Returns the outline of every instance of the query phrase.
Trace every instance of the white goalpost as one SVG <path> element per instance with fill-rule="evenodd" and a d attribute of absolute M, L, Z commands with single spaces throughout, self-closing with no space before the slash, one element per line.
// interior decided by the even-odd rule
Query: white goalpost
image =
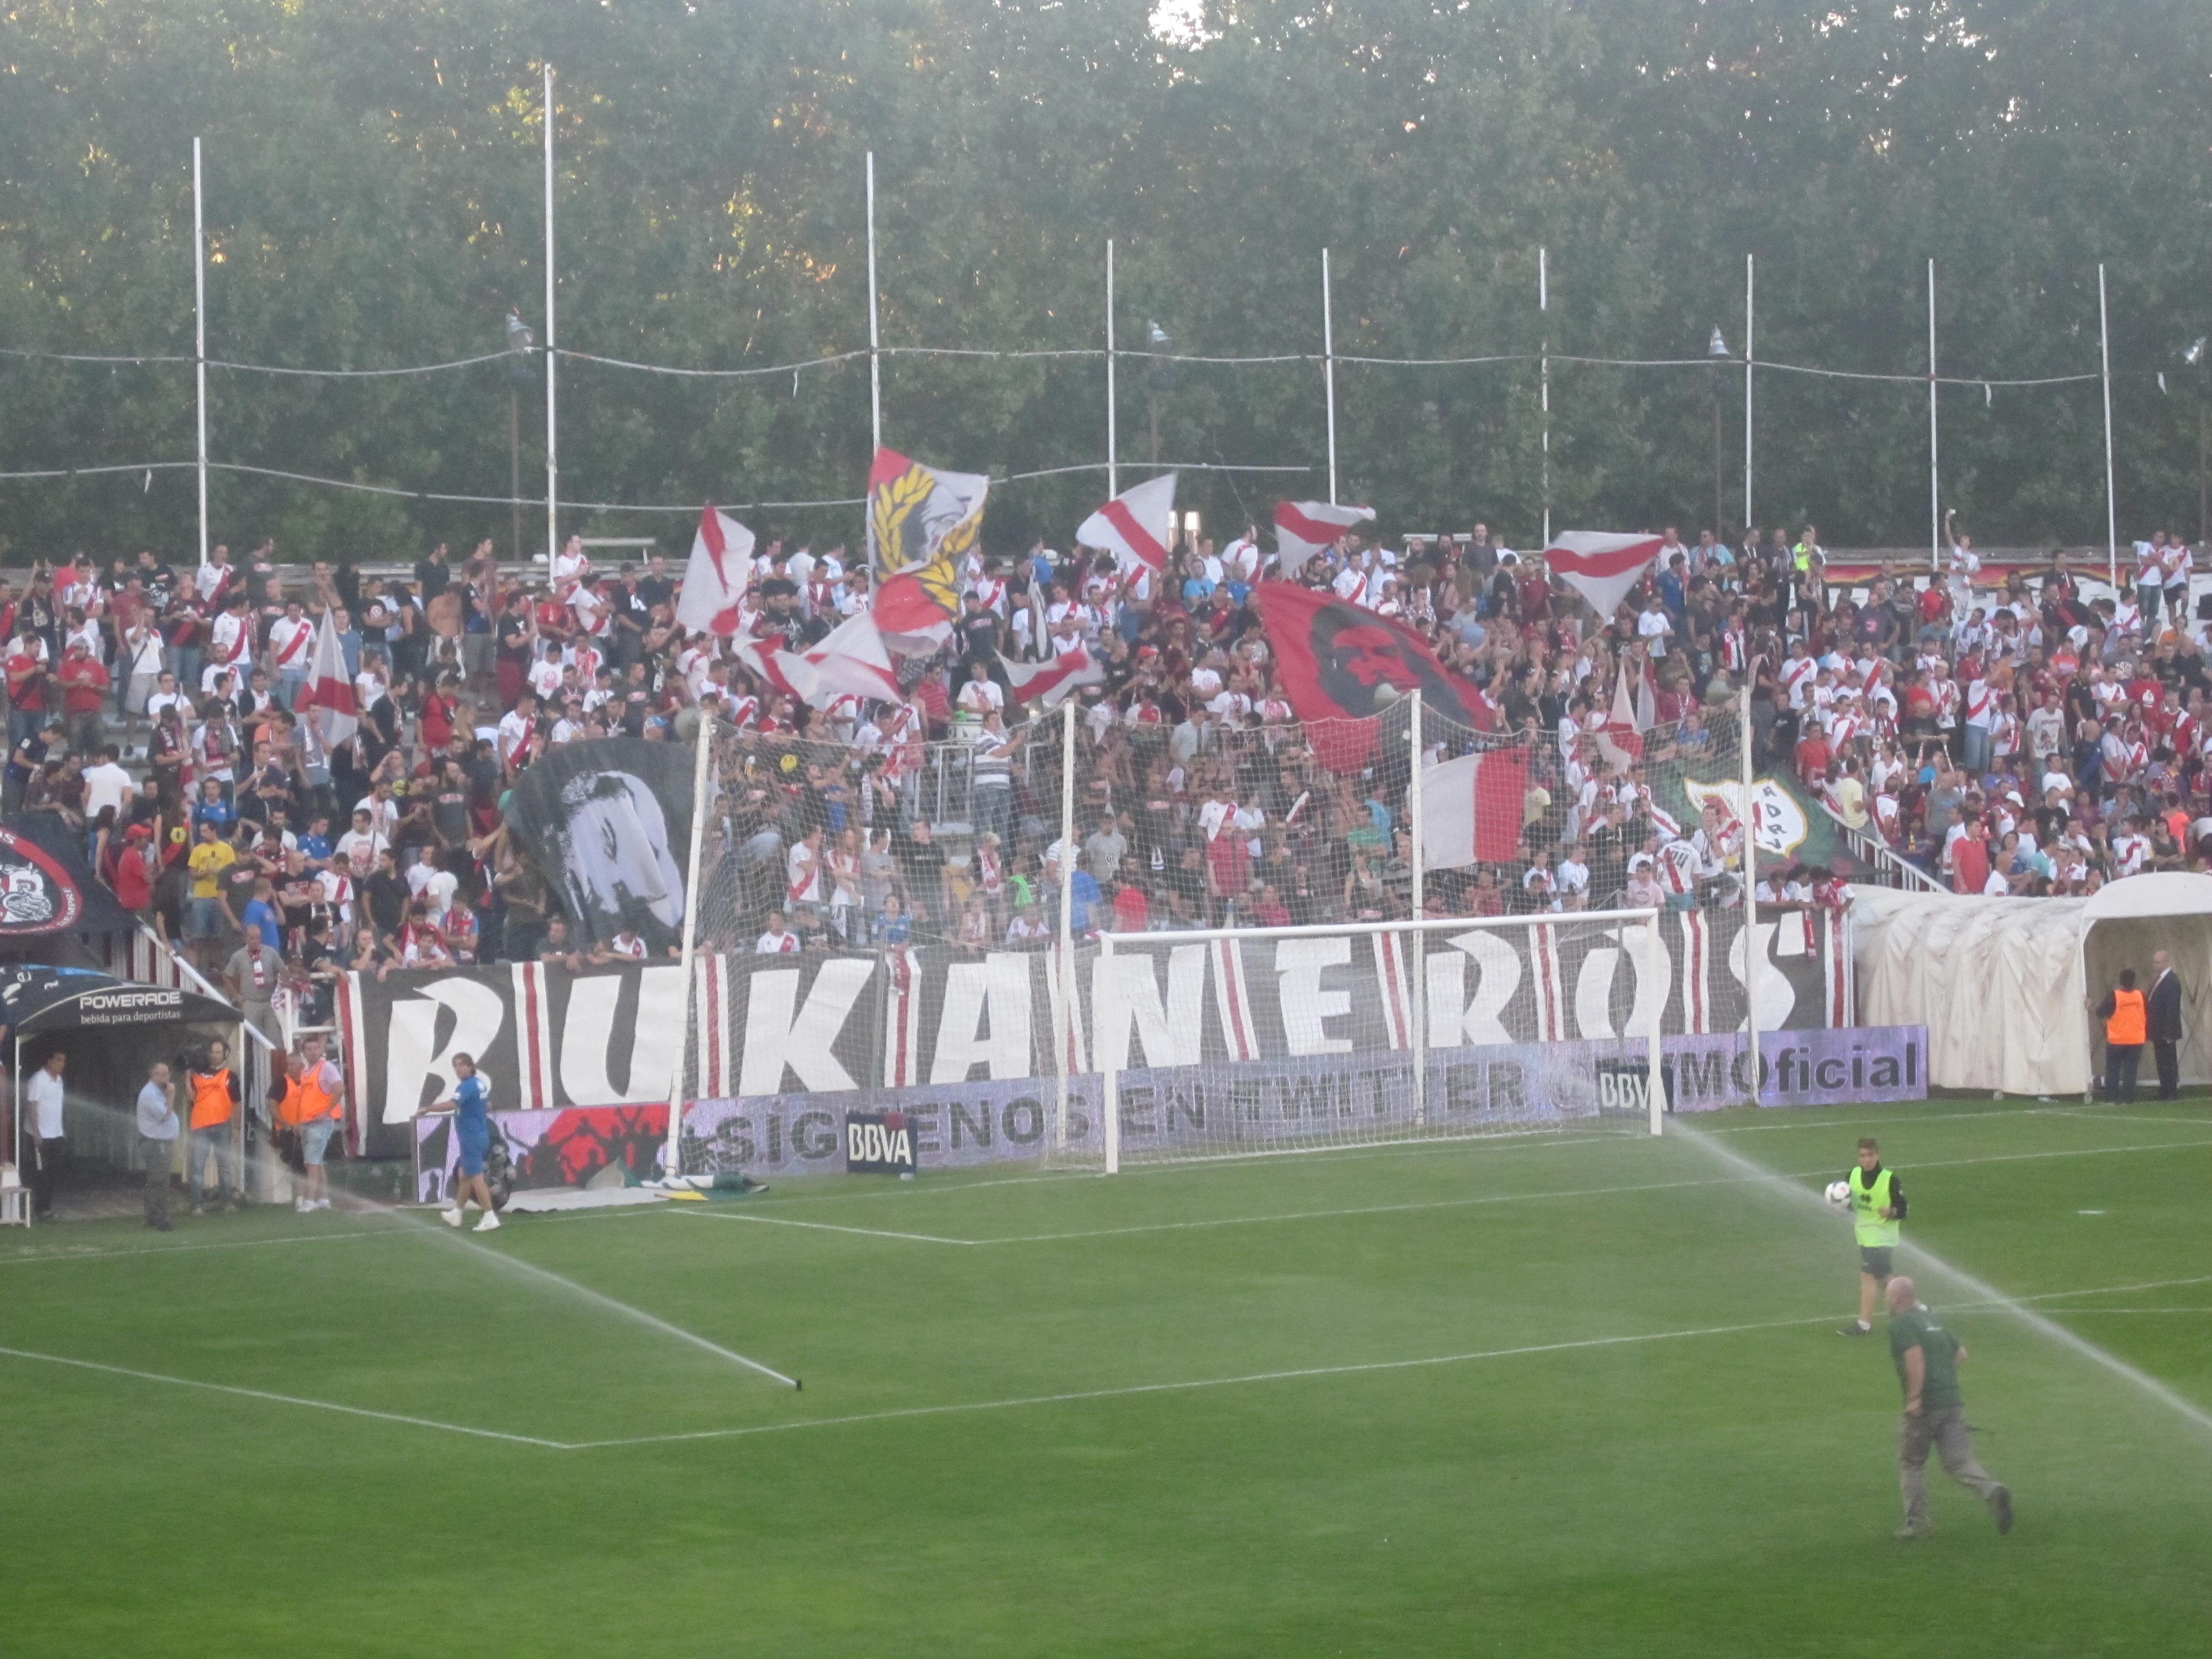
<path fill-rule="evenodd" d="M 1588 1124 L 1626 1125 L 1661 1134 L 1666 1103 L 1662 1036 L 1672 975 L 1655 908 L 1260 928 L 1220 928 L 1099 936 L 1092 963 L 1091 1069 L 1097 1079 L 1100 1129 L 1095 1156 L 1069 1155 L 1114 1174 L 1127 1162 L 1174 1161 Z M 1060 1043 L 1062 1088 L 1077 1080 Z"/>

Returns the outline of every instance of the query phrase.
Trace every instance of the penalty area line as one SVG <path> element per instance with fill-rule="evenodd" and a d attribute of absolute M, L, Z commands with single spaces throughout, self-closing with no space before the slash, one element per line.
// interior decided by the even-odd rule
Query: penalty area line
<path fill-rule="evenodd" d="M 531 1436 L 449 1423 L 434 1419 L 258 1389 L 153 1372 L 79 1358 L 0 1346 L 0 1356 L 88 1370 L 134 1380 L 222 1393 L 269 1402 L 338 1413 L 415 1427 L 551 1449 L 569 1449 L 564 1443 Z"/>

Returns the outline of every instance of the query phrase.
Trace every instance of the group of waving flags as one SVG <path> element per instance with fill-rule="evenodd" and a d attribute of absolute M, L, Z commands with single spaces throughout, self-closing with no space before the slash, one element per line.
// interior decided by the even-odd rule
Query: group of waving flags
<path fill-rule="evenodd" d="M 786 651 L 774 640 L 745 641 L 739 650 L 770 685 L 817 707 L 842 695 L 896 701 L 901 696 L 898 659 L 931 655 L 953 638 L 991 484 L 986 475 L 939 470 L 884 447 L 872 459 L 866 503 L 866 553 L 874 580 L 870 605 L 804 652 Z M 1275 657 L 1279 687 L 1302 723 L 1364 720 L 1417 689 L 1439 716 L 1474 731 L 1495 731 L 1502 724 L 1495 703 L 1443 664 L 1414 629 L 1333 593 L 1285 580 L 1259 581 L 1252 597 Z M 728 637 L 738 633 L 754 567 L 755 536 L 743 525 L 711 505 L 703 511 L 676 611 L 684 629 Z M 1170 471 L 1110 498 L 1078 527 L 1078 543 L 1110 553 L 1124 573 L 1165 580 L 1174 532 L 1176 475 Z M 1568 532 L 1545 550 L 1549 567 L 1607 617 L 1653 562 L 1661 544 L 1655 536 Z M 1376 514 L 1371 507 L 1310 501 L 1279 502 L 1273 512 L 1277 574 L 1286 579 Z M 1048 708 L 1103 673 L 1086 647 L 1077 643 L 1041 663 L 1000 663 L 1016 701 Z M 1336 741 L 1322 758 L 1338 770 L 1364 766 L 1372 749 L 1372 734 Z M 1493 775 L 1484 793 L 1509 787 L 1510 780 Z"/>

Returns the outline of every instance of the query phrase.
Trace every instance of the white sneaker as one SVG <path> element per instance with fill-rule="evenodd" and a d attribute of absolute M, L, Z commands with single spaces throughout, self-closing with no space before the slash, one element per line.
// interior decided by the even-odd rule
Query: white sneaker
<path fill-rule="evenodd" d="M 461 1211 L 458 1207 L 446 1209 L 441 1212 L 441 1218 L 449 1226 L 457 1229 L 462 1227 L 464 1217 Z"/>
<path fill-rule="evenodd" d="M 501 1224 L 496 1212 L 487 1211 L 472 1231 L 478 1232 L 498 1230 Z"/>
<path fill-rule="evenodd" d="M 326 1198 L 313 1201 L 312 1207 L 318 1210 L 327 1211 L 332 1207 L 332 1201 Z"/>
<path fill-rule="evenodd" d="M 304 1198 L 295 1197 L 295 1213 L 304 1214 L 309 1212 L 312 1207 L 311 1202 Z"/>

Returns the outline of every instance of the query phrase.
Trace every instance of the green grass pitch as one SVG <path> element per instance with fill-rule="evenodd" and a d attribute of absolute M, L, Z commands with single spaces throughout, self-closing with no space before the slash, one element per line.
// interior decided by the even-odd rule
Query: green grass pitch
<path fill-rule="evenodd" d="M 751 1200 L 515 1220 L 486 1240 L 380 1213 L 181 1219 L 173 1235 L 88 1223 L 0 1241 L 0 1650 L 17 1659 L 121 1655 L 904 1655 L 2065 1656 L 2206 1652 L 2212 1645 L 2212 1117 L 2203 1103 L 2074 1110 L 1956 1103 L 1701 1119 L 1694 1136 L 1546 1136 L 1139 1170 L 1123 1177 L 820 1182 Z M 1962 1375 L 1984 1462 L 2017 1494 L 2013 1535 L 1932 1468 L 1933 1540 L 1895 1541 L 1897 1389 L 1885 1345 L 1838 1337 L 1856 1292 L 1848 1224 L 1715 1154 L 1717 1144 L 1815 1193 L 1872 1131 L 1907 1182 L 1913 1243 L 2016 1298 L 2171 1392 L 2168 1399 L 1909 1256 L 1905 1264 L 1972 1346 Z M 545 1276 L 549 1273 L 801 1378 L 797 1394 Z"/>

